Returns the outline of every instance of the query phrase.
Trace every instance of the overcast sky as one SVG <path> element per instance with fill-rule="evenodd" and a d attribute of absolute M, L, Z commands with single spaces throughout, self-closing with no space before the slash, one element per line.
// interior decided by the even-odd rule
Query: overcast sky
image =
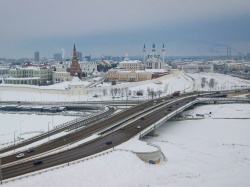
<path fill-rule="evenodd" d="M 0 57 L 10 58 L 33 57 L 35 51 L 40 51 L 40 57 L 52 57 L 54 53 L 61 52 L 61 48 L 65 50 L 65 56 L 70 56 L 75 41 L 76 49 L 86 55 L 91 55 L 95 57 L 100 57 L 103 53 L 104 55 L 123 56 L 127 51 L 129 55 L 142 55 L 142 49 L 145 42 L 148 54 L 151 51 L 152 43 L 156 43 L 156 51 L 160 54 L 162 45 L 165 42 L 166 56 L 170 56 L 185 55 L 189 56 L 198 55 L 226 55 L 226 46 L 231 46 L 232 50 L 232 54 L 245 54 L 250 52 L 250 4 L 249 0 L 0 0 Z"/>

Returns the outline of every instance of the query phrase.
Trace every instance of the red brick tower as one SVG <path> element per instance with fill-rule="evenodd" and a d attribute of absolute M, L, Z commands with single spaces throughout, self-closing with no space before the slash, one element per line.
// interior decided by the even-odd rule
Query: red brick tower
<path fill-rule="evenodd" d="M 77 59 L 76 52 L 75 43 L 74 45 L 73 54 L 72 61 L 70 69 L 70 74 L 71 76 L 75 76 L 76 73 L 81 80 L 82 78 L 82 71 L 79 64 Z"/>

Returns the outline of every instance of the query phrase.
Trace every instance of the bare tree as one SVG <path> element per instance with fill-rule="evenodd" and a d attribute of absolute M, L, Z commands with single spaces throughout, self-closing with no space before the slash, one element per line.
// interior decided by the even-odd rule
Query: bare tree
<path fill-rule="evenodd" d="M 157 94 L 159 98 L 163 92 L 162 90 L 157 90 L 156 94 Z"/>
<path fill-rule="evenodd" d="M 120 94 L 122 98 L 124 97 L 125 93 L 123 92 L 125 92 L 124 88 L 121 88 L 120 90 Z"/>
<path fill-rule="evenodd" d="M 106 96 L 107 94 L 107 89 L 103 89 L 103 96 Z"/>
<path fill-rule="evenodd" d="M 117 94 L 120 95 L 121 93 L 121 88 L 117 88 Z"/>
<path fill-rule="evenodd" d="M 206 79 L 207 78 L 203 77 L 201 79 L 201 87 L 204 88 L 206 84 Z"/>
<path fill-rule="evenodd" d="M 156 97 L 156 93 L 153 88 L 149 89 L 148 90 L 148 95 L 151 96 L 152 100 L 154 97 L 155 95 Z"/>
<path fill-rule="evenodd" d="M 124 90 L 127 97 L 128 95 L 129 89 L 127 88 L 129 87 L 125 87 Z"/>
<path fill-rule="evenodd" d="M 114 95 L 114 89 L 112 87 L 110 90 L 110 94 L 111 94 L 113 98 Z"/>
<path fill-rule="evenodd" d="M 214 78 L 211 78 L 209 82 L 209 85 L 208 83 L 210 90 L 212 87 L 213 89 L 216 83 Z"/>
<path fill-rule="evenodd" d="M 118 90 L 117 88 L 114 88 L 114 94 L 116 97 Z"/>

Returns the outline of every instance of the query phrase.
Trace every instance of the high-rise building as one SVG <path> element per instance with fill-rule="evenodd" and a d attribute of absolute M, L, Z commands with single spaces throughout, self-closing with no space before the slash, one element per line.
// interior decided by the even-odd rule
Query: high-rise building
<path fill-rule="evenodd" d="M 60 53 L 55 53 L 54 56 L 54 60 L 57 61 L 62 61 L 63 59 L 62 54 Z"/>
<path fill-rule="evenodd" d="M 82 53 L 77 51 L 76 54 L 78 60 L 81 61 L 82 61 Z"/>
<path fill-rule="evenodd" d="M 34 52 L 34 60 L 35 62 L 39 62 L 40 60 L 39 55 L 39 51 L 35 51 L 37 52 Z"/>
<path fill-rule="evenodd" d="M 72 61 L 70 69 L 70 76 L 74 76 L 77 75 L 81 80 L 82 78 L 82 71 L 78 62 L 77 57 L 75 45 L 74 43 L 73 55 L 72 57 Z"/>

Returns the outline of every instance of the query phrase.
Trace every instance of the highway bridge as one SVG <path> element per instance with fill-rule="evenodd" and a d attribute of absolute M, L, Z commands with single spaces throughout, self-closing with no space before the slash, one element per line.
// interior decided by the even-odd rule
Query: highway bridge
<path fill-rule="evenodd" d="M 2 158 L 2 179 L 8 179 L 17 176 L 65 163 L 89 156 L 114 147 L 130 139 L 130 138 L 138 135 L 143 136 L 149 133 L 169 119 L 189 107 L 198 102 L 200 97 L 216 97 L 227 94 L 227 92 L 202 92 L 186 93 L 179 97 L 164 97 L 144 102 L 114 115 L 91 122 L 85 127 L 71 133 L 67 135 L 38 146 L 36 147 L 34 153 L 26 154 L 25 158 L 17 161 L 15 155 L 11 155 Z M 91 140 L 66 151 L 64 151 L 53 153 L 51 151 L 59 147 L 67 146 L 67 144 L 73 144 L 78 141 L 91 136 L 97 133 L 97 137 Z M 43 164 L 35 166 L 33 164 L 34 159 L 43 160 Z M 240 90 L 243 92 L 247 92 L 250 90 Z M 112 142 L 109 144 L 105 144 L 108 142 Z"/>

